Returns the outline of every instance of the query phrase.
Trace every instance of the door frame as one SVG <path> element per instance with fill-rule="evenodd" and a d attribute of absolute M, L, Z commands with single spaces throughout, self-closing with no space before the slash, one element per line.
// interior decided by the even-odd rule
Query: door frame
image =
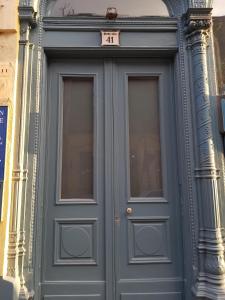
<path fill-rule="evenodd" d="M 183 96 L 182 89 L 186 90 L 189 83 L 185 78 L 184 72 L 180 63 L 181 58 L 185 64 L 185 57 L 178 47 L 177 32 L 177 21 L 170 18 L 165 23 L 160 19 L 157 24 L 158 28 L 147 22 L 137 20 L 137 22 L 120 22 L 117 27 L 132 34 L 137 34 L 147 32 L 151 35 L 153 31 L 162 32 L 166 37 L 169 32 L 175 35 L 176 45 L 169 47 L 167 41 L 157 49 L 152 48 L 152 44 L 146 47 L 134 47 L 112 48 L 104 49 L 100 47 L 96 48 L 84 47 L 77 47 L 65 46 L 63 49 L 59 46 L 51 44 L 52 40 L 48 43 L 46 42 L 49 34 L 55 39 L 59 26 L 50 20 L 46 18 L 45 28 L 48 33 L 45 40 L 43 36 L 43 58 L 40 66 L 41 74 L 41 84 L 40 105 L 41 103 L 40 118 L 41 121 L 39 135 L 40 146 L 38 156 L 38 179 L 36 224 L 34 234 L 36 241 L 33 253 L 34 261 L 34 270 L 35 278 L 34 289 L 38 300 L 39 294 L 39 284 L 41 276 L 40 268 L 41 256 L 40 250 L 42 231 L 42 222 L 43 212 L 41 211 L 43 207 L 44 184 L 43 180 L 44 176 L 44 167 L 43 163 L 45 155 L 45 145 L 46 111 L 45 106 L 47 94 L 47 88 L 46 84 L 48 76 L 48 60 L 56 59 L 64 57 L 74 57 L 85 58 L 91 54 L 92 58 L 122 57 L 126 56 L 136 58 L 144 57 L 155 60 L 168 59 L 172 62 L 173 66 L 174 88 L 174 98 L 177 129 L 178 172 L 180 180 L 179 184 L 179 188 L 181 203 L 181 212 L 183 222 L 182 231 L 184 250 L 183 256 L 185 261 L 184 268 L 184 279 L 187 283 L 184 288 L 184 293 L 188 300 L 192 298 L 191 286 L 193 278 L 192 269 L 193 264 L 197 268 L 196 246 L 196 233 L 197 227 L 195 224 L 197 221 L 196 195 L 192 180 L 186 183 L 186 177 L 191 178 L 191 167 L 193 159 L 192 144 L 192 136 L 190 124 L 192 118 L 191 105 L 189 104 L 187 95 Z M 187 161 L 184 160 L 183 153 L 189 149 L 190 154 Z M 83 26 L 77 25 L 72 29 L 77 30 L 84 30 Z M 99 31 L 99 24 L 94 26 L 92 23 L 92 30 Z M 100 27 L 103 28 L 107 24 L 103 21 Z M 109 110 L 106 115 L 111 118 Z M 105 67 L 111 68 L 106 62 Z M 184 136 L 184 132 L 190 133 Z M 112 165 L 112 160 L 108 163 Z M 68 30 L 71 30 L 68 24 Z M 86 26 L 86 32 L 89 32 Z"/>
<path fill-rule="evenodd" d="M 111 213 L 114 209 L 113 195 L 113 179 L 112 172 L 114 165 L 112 158 L 113 146 L 113 120 L 112 109 L 109 105 L 105 105 L 105 115 L 109 121 L 104 125 L 106 126 L 105 133 L 105 149 L 107 149 L 105 152 L 106 157 L 105 158 L 106 165 L 105 166 L 105 171 L 109 175 L 105 177 L 111 179 L 105 186 L 106 190 L 105 193 L 106 195 L 107 191 L 111 191 L 107 193 L 110 195 L 111 201 L 109 201 L 112 209 L 105 209 L 105 218 L 111 222 L 105 222 L 106 230 L 113 232 L 115 231 L 114 224 L 114 220 Z M 113 73 L 112 71 L 113 65 L 110 58 L 105 58 L 100 53 L 102 61 L 104 59 L 104 68 L 106 76 L 105 83 L 105 87 L 104 91 L 105 95 L 110 95 L 111 99 L 109 103 L 113 104 L 112 97 L 113 97 L 111 92 L 112 86 L 112 79 Z M 113 258 L 112 261 L 112 265 L 106 263 L 106 291 L 107 299 L 111 300 L 112 298 L 111 291 L 115 289 L 112 286 L 116 284 L 116 280 L 113 275 L 115 266 L 115 262 Z M 39 223 L 37 226 L 39 234 L 40 235 L 36 237 L 40 240 L 36 244 L 36 253 L 38 254 L 36 257 L 36 266 L 39 265 L 40 279 L 41 277 L 41 273 L 42 263 L 41 257 L 43 241 L 42 240 L 43 236 L 42 231 L 42 219 L 44 215 L 40 211 L 39 218 Z M 44 173 L 45 168 L 43 166 L 46 165 L 45 159 L 46 159 L 45 143 L 46 135 L 46 113 L 47 109 L 43 107 L 42 112 L 43 112 L 42 121 L 43 119 L 42 128 L 42 144 L 41 151 L 42 159 L 40 156 L 40 161 L 44 162 L 41 169 L 42 173 L 43 172 L 40 178 L 44 178 Z M 150 61 L 157 63 L 169 62 L 171 65 L 171 74 L 174 74 L 173 59 L 169 58 L 165 58 L 161 59 L 157 58 L 141 58 L 137 56 L 131 60 L 137 59 L 145 60 L 150 63 Z M 112 258 L 114 251 L 112 240 L 110 243 L 106 243 L 106 247 L 105 251 L 108 252 L 109 256 L 111 252 Z M 45 77 L 43 77 L 43 82 L 47 82 L 48 78 L 48 71 L 47 60 L 52 58 L 46 57 L 45 66 L 46 70 L 45 73 Z M 42 102 L 47 104 L 47 85 L 43 90 L 43 96 L 45 100 Z M 45 195 L 45 187 L 44 180 L 42 180 L 40 188 L 42 192 L 42 195 Z M 176 96 L 174 91 L 172 96 L 174 99 L 174 104 L 176 101 Z M 111 123 L 111 129 L 106 127 Z M 175 89 L 175 85 L 172 88 L 173 92 Z M 175 146 L 177 152 L 178 150 L 178 146 Z M 47 197 L 43 196 L 41 197 L 44 199 Z M 43 202 L 41 207 L 44 207 Z M 39 293 L 38 291 L 37 296 L 38 298 Z"/>

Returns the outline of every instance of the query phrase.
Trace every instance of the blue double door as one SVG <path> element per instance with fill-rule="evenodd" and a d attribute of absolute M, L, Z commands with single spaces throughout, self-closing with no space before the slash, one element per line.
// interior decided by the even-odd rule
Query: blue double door
<path fill-rule="evenodd" d="M 94 60 L 61 60 L 49 62 L 49 66 L 46 134 L 45 187 L 42 254 L 42 268 L 40 284 L 41 299 L 52 300 L 177 300 L 183 299 L 182 243 L 178 185 L 175 110 L 173 83 L 173 70 L 169 60 L 131 59 L 107 59 Z"/>

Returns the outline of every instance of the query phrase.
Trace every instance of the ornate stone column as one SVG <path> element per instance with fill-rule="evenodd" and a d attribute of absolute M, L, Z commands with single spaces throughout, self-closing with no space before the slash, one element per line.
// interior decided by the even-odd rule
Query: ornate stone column
<path fill-rule="evenodd" d="M 194 294 L 199 298 L 208 299 L 225 299 L 225 272 L 224 249 L 221 225 L 220 217 L 219 196 L 218 187 L 219 171 L 216 166 L 215 157 L 215 151 L 213 141 L 212 121 L 208 79 L 207 56 L 208 39 L 210 35 L 211 19 L 211 9 L 204 8 L 189 9 L 186 15 L 186 33 L 189 47 L 191 51 L 193 91 L 194 97 L 194 108 L 196 115 L 196 131 L 198 150 L 198 157 L 196 161 L 196 165 L 195 176 L 197 181 L 199 200 L 198 204 L 199 212 L 199 238 L 198 247 L 199 267 L 197 283 L 193 289 Z"/>
<path fill-rule="evenodd" d="M 35 25 L 35 13 L 33 8 L 29 6 L 19 7 L 20 27 L 19 53 L 18 76 L 18 87 L 17 91 L 15 124 L 14 139 L 15 143 L 14 150 L 13 175 L 12 180 L 12 199 L 10 219 L 8 258 L 8 276 L 12 277 L 15 279 L 19 292 L 20 299 L 28 299 L 29 297 L 26 292 L 23 275 L 23 263 L 25 252 L 24 243 L 25 245 L 24 223 L 25 215 L 24 217 L 25 197 L 25 188 L 27 177 L 26 157 L 25 148 L 28 101 L 27 97 L 28 91 L 29 74 L 28 70 L 31 47 L 29 40 L 30 29 Z"/>

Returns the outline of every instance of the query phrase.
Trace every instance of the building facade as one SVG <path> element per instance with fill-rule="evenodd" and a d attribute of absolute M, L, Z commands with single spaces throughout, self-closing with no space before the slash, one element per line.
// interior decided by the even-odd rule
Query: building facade
<path fill-rule="evenodd" d="M 2 239 L 0 246 L 0 299 L 69 300 L 81 299 L 112 300 L 144 300 L 225 299 L 225 260 L 224 255 L 225 201 L 225 178 L 222 118 L 220 99 L 225 81 L 223 59 L 218 60 L 216 69 L 216 59 L 223 56 L 223 40 L 220 33 L 224 25 L 224 18 L 212 19 L 212 1 L 188 0 L 167 0 L 155 2 L 142 0 L 139 6 L 133 1 L 98 1 L 94 2 L 70 0 L 21 0 L 19 3 L 5 0 L 0 8 L 1 46 L 0 105 L 8 108 L 8 121 L 0 232 Z M 17 25 L 17 6 L 20 30 Z M 10 20 L 7 15 L 16 16 Z"/>
<path fill-rule="evenodd" d="M 12 284 L 10 281 L 2 279 L 7 277 L 7 263 L 8 249 L 9 233 L 10 211 L 12 180 L 12 166 L 13 148 L 14 122 L 16 114 L 15 108 L 16 104 L 17 71 L 18 61 L 19 22 L 17 8 L 19 4 L 17 1 L 1 1 L 0 4 L 0 102 L 1 107 L 8 107 L 8 126 L 5 162 L 5 172 L 4 189 L 1 177 L 1 199 L 0 204 L 1 208 L 0 219 L 1 219 L 0 226 L 0 234 L 1 238 L 0 249 L 0 279 L 1 299 L 10 299 L 12 288 Z M 2 293 L 4 290 L 4 298 Z"/>

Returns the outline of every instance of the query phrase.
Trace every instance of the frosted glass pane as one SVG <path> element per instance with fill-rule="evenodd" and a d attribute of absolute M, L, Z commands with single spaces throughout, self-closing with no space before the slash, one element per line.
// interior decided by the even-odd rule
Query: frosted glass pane
<path fill-rule="evenodd" d="M 62 173 L 61 196 L 64 199 L 82 198 L 87 199 L 93 198 L 93 80 L 88 78 L 78 79 L 68 78 L 64 80 L 63 116 L 63 142 L 62 146 L 63 150 L 62 157 Z"/>
<path fill-rule="evenodd" d="M 161 162 L 160 139 L 159 116 L 158 89 L 158 82 L 157 78 L 145 77 L 134 78 L 130 77 L 128 83 L 129 118 L 130 153 L 130 177 L 131 197 L 158 197 L 162 196 Z"/>
<path fill-rule="evenodd" d="M 47 10 L 47 16 L 63 16 L 85 14 L 83 15 L 92 14 L 97 15 L 101 15 L 105 16 L 107 8 L 112 7 L 117 8 L 118 14 L 120 16 L 169 16 L 167 8 L 163 1 L 155 0 L 53 0 L 49 2 Z"/>

